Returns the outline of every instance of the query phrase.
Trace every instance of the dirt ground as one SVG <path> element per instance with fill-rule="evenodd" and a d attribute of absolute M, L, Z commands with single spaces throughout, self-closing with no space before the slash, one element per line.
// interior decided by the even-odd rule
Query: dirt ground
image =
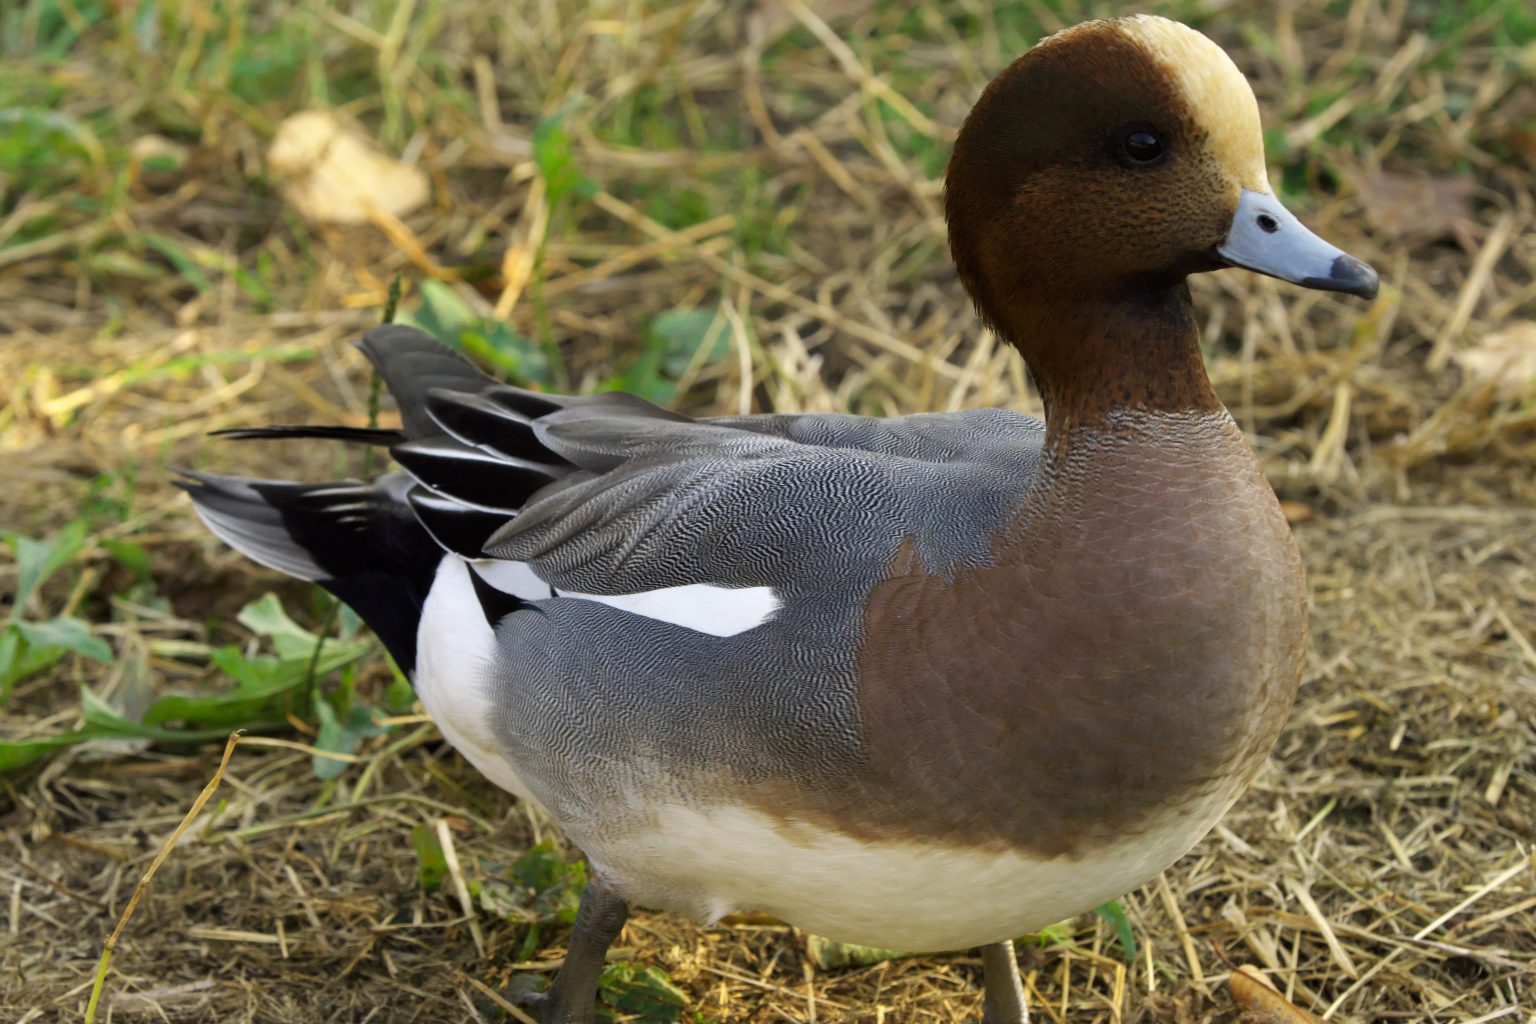
<path fill-rule="evenodd" d="M 227 693 L 214 648 L 266 649 L 234 615 L 269 590 L 310 630 L 335 630 L 310 590 L 252 566 L 205 534 L 168 478 L 171 465 L 311 479 L 362 472 L 359 453 L 297 443 L 255 447 L 207 439 L 213 429 L 281 422 L 369 422 L 369 376 L 349 342 L 380 317 L 390 279 L 402 277 L 406 312 L 434 288 L 545 387 L 642 387 L 692 413 L 840 409 L 877 414 L 991 405 L 1038 409 L 1019 360 L 977 327 L 949 264 L 940 209 L 942 165 L 955 129 L 985 80 L 1043 32 L 1117 9 L 1109 5 L 686 0 L 370 0 L 215 7 L 24 0 L 0 21 L 0 245 L 0 525 L 37 538 L 84 520 L 84 546 L 24 609 L 12 547 L 0 548 L 0 615 L 77 616 L 112 647 L 108 662 L 73 655 L 17 684 L 0 712 L 0 743 L 60 735 L 83 724 L 81 686 L 129 718 L 164 693 Z M 1122 900 L 1138 948 L 1128 962 L 1109 922 L 1089 914 L 1024 945 L 1022 956 L 1036 1019 L 1056 1023 L 1237 1021 L 1225 979 L 1241 963 L 1262 966 L 1292 1002 L 1333 1021 L 1536 1022 L 1536 19 L 1522 2 L 1427 5 L 1405 0 L 1190 3 L 1145 5 L 1196 24 L 1229 49 L 1260 95 L 1274 181 L 1309 226 L 1382 271 L 1382 294 L 1369 304 L 1229 271 L 1195 280 L 1212 380 L 1256 447 L 1293 524 L 1310 574 L 1313 643 L 1298 707 L 1258 782 L 1220 826 L 1155 884 Z M 556 966 L 568 929 L 498 912 L 491 894 L 526 850 L 559 834 L 455 756 L 416 708 L 392 705 L 390 668 L 376 650 L 320 686 L 393 715 L 328 780 L 317 777 L 309 705 L 250 729 L 213 798 L 166 859 L 118 944 L 96 1019 L 261 1022 L 494 1020 L 479 985 Z M 0 775 L 0 1021 L 83 1020 L 99 955 L 141 875 L 216 771 L 223 738 L 188 742 L 93 739 Z M 708 929 L 640 912 L 622 934 L 620 960 L 662 970 L 686 998 L 686 1021 L 942 1022 L 980 1019 L 980 960 L 972 953 L 822 968 L 799 932 L 757 918 Z M 305 221 L 265 160 L 279 121 L 304 108 L 335 109 L 380 149 L 426 171 L 426 205 L 347 226 Z M 689 356 L 666 332 L 703 309 L 717 325 Z M 435 888 L 427 862 L 452 856 Z"/>

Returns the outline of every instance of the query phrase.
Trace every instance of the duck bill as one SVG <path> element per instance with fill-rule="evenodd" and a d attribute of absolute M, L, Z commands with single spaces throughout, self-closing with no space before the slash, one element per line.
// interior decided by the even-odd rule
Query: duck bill
<path fill-rule="evenodd" d="M 1336 248 L 1311 232 L 1272 195 L 1243 189 L 1234 219 L 1226 240 L 1216 248 L 1217 253 L 1228 263 L 1310 288 L 1348 293 L 1370 299 L 1378 293 L 1378 274 L 1368 265 Z"/>

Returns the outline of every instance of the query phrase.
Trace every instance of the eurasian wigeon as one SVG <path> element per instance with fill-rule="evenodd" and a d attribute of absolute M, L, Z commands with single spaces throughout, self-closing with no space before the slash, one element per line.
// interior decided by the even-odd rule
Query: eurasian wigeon
<path fill-rule="evenodd" d="M 1311 287 L 1373 296 L 1376 273 L 1310 233 L 1277 201 L 1267 179 L 1256 100 L 1234 62 L 1204 35 L 1167 19 L 1139 16 L 1080 25 L 1045 39 L 991 82 L 960 131 L 948 170 L 946 204 L 954 260 L 983 320 L 1021 351 L 1044 399 L 1045 420 L 997 409 L 879 419 L 848 415 L 760 415 L 694 420 L 621 393 L 565 398 L 497 384 L 417 329 L 380 326 L 360 343 L 401 410 L 401 431 L 278 427 L 242 435 L 336 437 L 386 445 L 402 470 L 372 482 L 291 483 L 186 474 L 196 509 L 216 534 L 260 563 L 322 585 L 353 606 L 381 637 L 449 741 L 492 782 L 543 805 L 590 861 L 590 876 L 564 966 L 541 1002 L 545 1024 L 590 1024 L 603 956 L 635 904 L 711 920 L 755 910 L 832 939 L 916 951 L 984 946 L 986 1024 L 1017 1024 L 1027 1016 L 1010 939 L 1086 910 L 1151 880 L 1206 833 L 1247 786 L 1287 718 L 1306 650 L 1306 594 L 1297 546 L 1254 456 L 1206 378 L 1187 276 L 1236 265 Z"/>

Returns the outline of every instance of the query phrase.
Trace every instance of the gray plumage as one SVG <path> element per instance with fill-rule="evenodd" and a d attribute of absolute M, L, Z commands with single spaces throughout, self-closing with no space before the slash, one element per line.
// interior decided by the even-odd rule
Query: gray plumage
<path fill-rule="evenodd" d="M 625 596 L 702 583 L 721 588 L 771 588 L 781 605 L 766 622 L 731 636 L 718 636 L 581 597 L 492 594 L 482 577 L 476 587 L 494 635 L 494 655 L 473 696 L 489 712 L 496 753 L 588 852 L 640 822 L 648 810 L 632 793 L 706 807 L 740 787 L 787 782 L 807 793 L 856 784 L 862 766 L 856 663 L 866 601 L 905 543 L 926 572 L 944 578 L 993 560 L 987 539 L 1015 515 L 1038 473 L 1044 425 L 1034 417 L 993 409 L 881 419 L 835 414 L 741 416 L 692 421 L 628 395 L 546 396 L 496 384 L 417 330 L 390 326 L 371 331 L 362 345 L 400 405 L 405 437 L 391 446 L 416 486 L 378 491 L 418 518 L 434 564 L 450 553 L 524 563 L 556 592 Z M 255 504 L 249 518 L 263 522 L 261 551 L 250 551 L 229 507 L 194 485 L 199 511 L 222 538 L 278 568 L 326 561 L 312 530 L 287 556 L 274 548 L 273 514 Z M 369 591 L 357 610 L 372 623 L 389 596 Z M 428 638 L 420 639 L 452 650 L 454 637 Z"/>
<path fill-rule="evenodd" d="M 541 441 L 586 472 L 534 497 L 486 546 L 493 557 L 522 561 L 560 590 L 621 595 L 701 582 L 726 587 L 772 586 L 783 605 L 770 621 L 733 637 L 717 637 L 579 599 L 553 598 L 506 617 L 495 629 L 499 654 L 492 677 L 499 738 L 523 777 L 570 831 L 613 827 L 617 792 L 682 782 L 694 799 L 723 794 L 736 783 L 795 777 L 811 787 L 844 785 L 860 763 L 854 665 L 865 600 L 907 539 L 930 572 L 945 576 L 992 559 L 986 543 L 1027 491 L 1039 456 L 1040 424 L 1027 416 L 994 410 L 876 420 L 834 415 L 751 417 L 688 424 L 592 415 L 578 409 L 557 413 L 536 424 Z"/>

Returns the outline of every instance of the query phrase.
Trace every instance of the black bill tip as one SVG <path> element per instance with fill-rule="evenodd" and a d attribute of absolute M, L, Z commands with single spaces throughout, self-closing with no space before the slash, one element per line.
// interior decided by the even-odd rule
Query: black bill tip
<path fill-rule="evenodd" d="M 1346 254 L 1341 254 L 1333 261 L 1328 277 L 1307 277 L 1299 283 L 1306 287 L 1352 294 L 1371 300 L 1377 295 L 1379 287 L 1379 277 L 1376 271 L 1366 263 Z"/>

